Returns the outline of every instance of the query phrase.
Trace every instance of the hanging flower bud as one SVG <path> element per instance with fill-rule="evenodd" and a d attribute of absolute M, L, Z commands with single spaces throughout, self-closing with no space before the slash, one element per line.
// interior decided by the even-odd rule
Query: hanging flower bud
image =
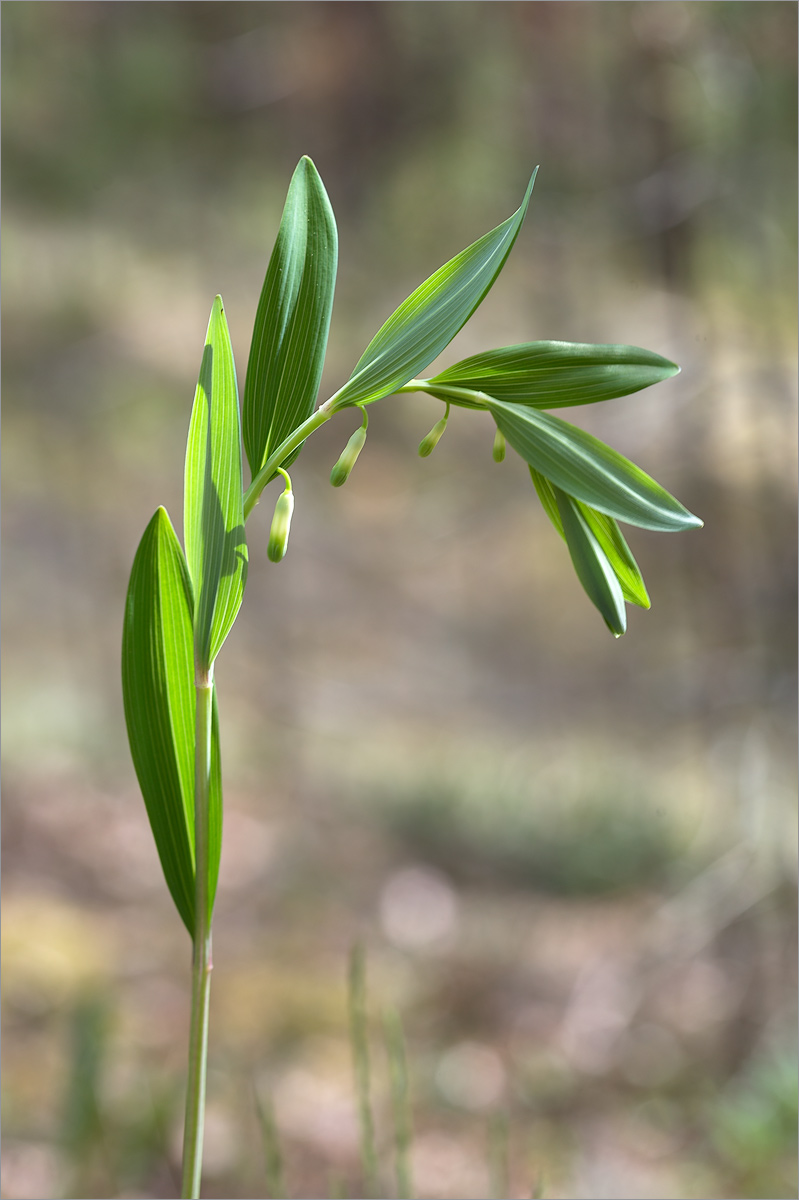
<path fill-rule="evenodd" d="M 292 491 L 290 478 L 286 472 L 279 468 L 279 472 L 286 479 L 286 487 L 277 500 L 274 512 L 267 549 L 267 556 L 273 563 L 279 563 L 285 555 L 289 538 L 290 525 L 294 507 L 294 496 Z"/>
<path fill-rule="evenodd" d="M 449 415 L 449 404 L 447 404 L 445 415 L 430 431 L 425 437 L 419 445 L 418 452 L 420 457 L 426 457 L 430 455 L 443 434 L 446 428 Z"/>
<path fill-rule="evenodd" d="M 493 446 L 493 458 L 495 462 L 500 463 L 505 459 L 506 449 L 506 440 L 501 430 L 497 429 Z"/>
<path fill-rule="evenodd" d="M 350 438 L 339 459 L 331 471 L 330 482 L 335 487 L 339 487 L 347 480 L 366 441 L 368 418 L 364 410 L 364 423 Z"/>

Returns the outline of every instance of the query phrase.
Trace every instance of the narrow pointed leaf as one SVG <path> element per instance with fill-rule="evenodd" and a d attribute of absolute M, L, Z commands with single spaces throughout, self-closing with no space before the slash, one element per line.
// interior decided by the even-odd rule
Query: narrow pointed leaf
<path fill-rule="evenodd" d="M 167 885 L 188 932 L 194 935 L 194 788 L 195 700 L 191 586 L 184 554 L 165 510 L 159 507 L 145 531 L 134 559 L 128 590 L 123 631 L 122 660 L 123 699 L 131 752 Z M 221 848 L 221 776 L 218 739 L 218 721 L 215 715 L 212 730 L 212 767 L 210 797 L 210 901 L 213 905 Z"/>
<path fill-rule="evenodd" d="M 625 600 L 637 606 L 648 610 L 652 605 L 638 565 L 615 519 L 597 511 L 579 501 L 574 501 L 597 540 L 613 569 L 621 587 Z"/>
<path fill-rule="evenodd" d="M 473 356 L 451 366 L 430 380 L 431 385 L 448 385 L 484 392 L 501 401 L 547 408 L 594 403 L 631 394 L 678 373 L 678 366 L 657 354 L 637 347 L 622 345 L 595 345 L 554 341 L 543 341 L 505 347 Z"/>
<path fill-rule="evenodd" d="M 564 535 L 577 576 L 587 594 L 604 619 L 609 629 L 618 637 L 626 632 L 626 611 L 622 590 L 613 569 L 584 516 L 571 497 L 556 487 L 554 491 Z"/>
<path fill-rule="evenodd" d="M 522 205 L 512 216 L 445 264 L 413 292 L 384 324 L 369 344 L 357 364 L 350 379 L 336 395 L 334 407 L 339 408 L 358 403 L 369 403 L 389 394 L 406 383 L 429 364 L 446 346 L 463 326 L 487 294 L 509 255 L 523 222 L 538 168 L 530 180 Z"/>
<path fill-rule="evenodd" d="M 337 266 L 337 231 L 334 215 L 324 186 L 312 161 L 303 156 L 294 172 L 256 313 L 243 398 L 243 440 L 252 475 L 256 475 L 272 452 L 312 413 L 318 392 L 327 344 Z M 288 466 L 299 453 L 299 448 L 281 465 Z"/>
<path fill-rule="evenodd" d="M 194 622 L 195 662 L 201 670 L 208 672 L 232 625 L 241 603 L 246 578 L 248 553 L 244 529 L 240 422 L 235 367 L 222 300 L 217 296 L 212 310 L 190 424 L 185 464 L 184 519 L 186 554 L 195 600 Z"/>
<path fill-rule="evenodd" d="M 592 435 L 558 418 L 533 408 L 507 404 L 488 397 L 487 402 L 499 428 L 510 444 L 525 461 L 568 494 L 612 517 L 640 527 L 667 532 L 701 527 L 701 520 L 689 512 L 657 482 L 629 460 Z"/>
<path fill-rule="evenodd" d="M 650 609 L 650 600 L 639 568 L 615 520 L 579 501 L 575 502 L 612 566 L 620 585 L 625 600 L 645 609 Z M 565 537 L 553 485 L 547 479 L 530 466 L 530 474 L 543 507 L 561 537 Z"/>

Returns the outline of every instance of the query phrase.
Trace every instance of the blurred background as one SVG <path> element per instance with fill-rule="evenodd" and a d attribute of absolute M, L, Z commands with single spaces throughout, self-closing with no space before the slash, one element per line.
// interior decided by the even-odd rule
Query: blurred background
<path fill-rule="evenodd" d="M 366 948 L 374 1098 L 385 1195 L 395 1195 L 383 1012 L 397 1010 L 406 1032 L 418 1197 L 789 1197 L 796 1191 L 795 886 L 796 5 L 785 3 L 346 3 L 68 3 L 2 4 L 3 328 L 3 1197 L 164 1197 L 178 1194 L 190 946 L 164 886 L 128 752 L 119 685 L 121 621 L 130 564 L 144 526 L 162 503 L 181 533 L 183 449 L 209 312 L 223 293 L 242 384 L 253 316 L 292 170 L 302 153 L 316 160 L 339 221 L 340 267 L 322 399 L 341 384 L 380 323 L 426 275 L 517 208 L 533 165 L 541 166 L 525 227 L 493 291 L 438 365 L 496 345 L 544 338 L 640 344 L 680 362 L 682 375 L 636 396 L 564 414 L 630 456 L 706 521 L 703 531 L 675 536 L 629 531 L 653 601 L 615 642 L 587 600 L 517 458 L 495 466 L 485 414 L 457 410 L 432 459 L 415 454 L 440 407 L 425 397 L 395 397 L 372 408 L 368 445 L 346 487 L 332 491 L 327 474 L 357 422 L 346 412 L 313 437 L 292 471 L 297 501 L 289 556 L 278 569 L 265 558 L 274 484 L 248 525 L 251 565 L 244 608 L 217 664 L 226 804 L 212 996 L 205 1196 L 268 1195 L 253 1088 L 272 1103 L 291 1197 L 361 1195 L 346 999 L 347 953 L 356 940 Z"/>

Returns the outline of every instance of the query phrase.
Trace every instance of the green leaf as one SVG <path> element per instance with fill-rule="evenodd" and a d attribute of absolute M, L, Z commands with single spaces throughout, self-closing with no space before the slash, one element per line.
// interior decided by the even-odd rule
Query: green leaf
<path fill-rule="evenodd" d="M 579 509 L 608 559 L 619 581 L 625 600 L 645 609 L 650 609 L 650 600 L 638 566 L 615 520 L 579 501 L 573 501 Z M 557 531 L 566 540 L 555 496 L 554 485 L 531 466 L 530 474 L 542 505 Z"/>
<path fill-rule="evenodd" d="M 194 935 L 194 767 L 196 694 L 194 684 L 192 600 L 191 585 L 184 554 L 165 510 L 159 507 L 145 531 L 134 559 L 128 590 L 123 631 L 122 676 L 124 708 L 132 757 L 167 885 L 189 934 Z M 214 702 L 212 743 L 209 838 L 209 902 L 212 907 L 220 860 L 222 811 L 218 724 Z"/>
<path fill-rule="evenodd" d="M 554 341 L 543 341 L 505 347 L 473 356 L 451 366 L 430 380 L 431 385 L 447 385 L 485 392 L 501 401 L 549 408 L 594 403 L 631 394 L 678 373 L 678 365 L 654 353 L 637 347 L 622 345 L 595 345 Z"/>
<path fill-rule="evenodd" d="M 592 435 L 558 418 L 533 408 L 509 404 L 486 397 L 487 405 L 508 442 L 526 462 L 564 491 L 607 515 L 640 527 L 667 532 L 702 527 L 702 521 L 687 510 L 658 483 L 633 463 Z"/>
<path fill-rule="evenodd" d="M 271 454 L 312 412 L 319 388 L 328 337 L 337 266 L 337 233 L 334 215 L 323 184 L 311 159 L 302 157 L 292 177 L 276 242 L 270 259 L 255 319 L 243 398 L 243 440 L 252 475 L 256 475 Z M 282 465 L 289 466 L 299 452 L 299 447 Z"/>
<path fill-rule="evenodd" d="M 509 255 L 523 222 L 537 172 L 537 167 L 531 178 L 522 204 L 512 216 L 445 264 L 413 292 L 383 325 L 367 347 L 357 364 L 350 379 L 334 397 L 335 409 L 358 403 L 370 403 L 392 393 L 411 379 L 440 353 L 463 326 L 487 294 Z"/>
<path fill-rule="evenodd" d="M 207 674 L 238 613 L 246 580 L 248 554 L 244 529 L 240 423 L 235 367 L 222 300 L 218 295 L 212 309 L 190 425 L 186 452 L 184 502 L 184 523 L 186 554 L 195 600 L 194 620 L 195 662 L 198 669 Z"/>
<path fill-rule="evenodd" d="M 639 568 L 617 523 L 613 518 L 577 501 L 575 502 L 613 568 L 622 590 L 625 600 L 637 606 L 648 610 L 652 606 Z"/>
<path fill-rule="evenodd" d="M 626 632 L 626 611 L 622 590 L 610 563 L 584 516 L 573 499 L 556 486 L 554 493 L 564 535 L 577 576 L 590 599 L 602 615 L 609 629 L 618 637 Z"/>

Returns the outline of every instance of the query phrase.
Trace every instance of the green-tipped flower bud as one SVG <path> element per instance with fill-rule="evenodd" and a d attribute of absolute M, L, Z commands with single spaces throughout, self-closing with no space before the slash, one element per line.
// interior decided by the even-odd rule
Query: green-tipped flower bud
<path fill-rule="evenodd" d="M 330 482 L 335 487 L 339 487 L 347 480 L 366 441 L 366 426 L 362 425 L 350 438 L 339 459 L 331 471 Z"/>
<path fill-rule="evenodd" d="M 289 482 L 277 500 L 273 517 L 267 549 L 268 558 L 275 563 L 279 563 L 285 555 L 288 543 L 290 527 L 294 506 L 294 496 Z"/>
<path fill-rule="evenodd" d="M 500 463 L 505 459 L 506 449 L 506 440 L 504 435 L 498 428 L 495 435 L 493 447 L 493 458 L 495 462 Z"/>
<path fill-rule="evenodd" d="M 435 425 L 420 443 L 418 451 L 420 457 L 426 457 L 430 455 L 443 434 L 446 428 L 449 415 L 449 405 L 448 403 L 444 417 L 440 420 Z"/>

